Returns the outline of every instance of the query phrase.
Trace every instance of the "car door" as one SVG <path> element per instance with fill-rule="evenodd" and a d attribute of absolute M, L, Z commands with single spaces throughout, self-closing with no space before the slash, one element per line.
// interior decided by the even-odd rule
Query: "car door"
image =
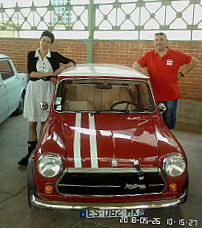
<path fill-rule="evenodd" d="M 12 114 L 16 109 L 18 106 L 21 94 L 21 92 L 20 81 L 14 66 L 11 60 L 9 59 L 5 59 L 0 62 L 1 66 L 1 77 L 3 81 L 3 83 L 7 91 L 8 112 L 8 115 Z"/>
<path fill-rule="evenodd" d="M 0 123 L 2 123 L 8 116 L 8 106 L 7 91 L 6 87 L 2 79 L 1 74 L 1 68 L 0 70 Z M 1 61 L 0 63 L 1 65 Z"/>

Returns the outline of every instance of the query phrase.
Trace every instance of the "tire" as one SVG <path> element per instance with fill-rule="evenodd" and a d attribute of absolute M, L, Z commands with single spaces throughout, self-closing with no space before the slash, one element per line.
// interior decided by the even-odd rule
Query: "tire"
<path fill-rule="evenodd" d="M 36 190 L 33 174 L 33 160 L 31 156 L 32 156 L 33 153 L 34 155 L 34 151 L 33 151 L 28 161 L 27 172 L 27 193 L 28 205 L 31 210 L 37 210 L 38 208 L 32 204 L 31 197 L 31 196 L 36 194 Z"/>
<path fill-rule="evenodd" d="M 20 99 L 18 108 L 15 110 L 13 114 L 15 115 L 19 115 L 23 113 L 24 108 L 24 104 L 25 92 L 22 93 L 24 94 L 22 94 Z"/>
<path fill-rule="evenodd" d="M 28 204 L 29 208 L 33 211 L 37 210 L 38 208 L 35 207 L 31 202 L 31 194 L 28 188 L 27 192 L 28 200 Z"/>

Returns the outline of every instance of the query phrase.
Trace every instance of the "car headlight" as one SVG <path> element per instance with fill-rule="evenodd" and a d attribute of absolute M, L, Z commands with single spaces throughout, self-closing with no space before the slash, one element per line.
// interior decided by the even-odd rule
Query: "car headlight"
<path fill-rule="evenodd" d="M 185 169 L 186 169 L 186 165 L 185 158 L 180 154 L 172 154 L 163 159 L 163 170 L 165 174 L 171 177 L 177 177 L 184 173 Z"/>
<path fill-rule="evenodd" d="M 56 154 L 51 153 L 47 153 L 40 156 L 37 162 L 37 169 L 38 171 L 43 177 L 50 178 L 57 176 L 62 170 L 63 168 L 62 160 L 60 156 Z"/>

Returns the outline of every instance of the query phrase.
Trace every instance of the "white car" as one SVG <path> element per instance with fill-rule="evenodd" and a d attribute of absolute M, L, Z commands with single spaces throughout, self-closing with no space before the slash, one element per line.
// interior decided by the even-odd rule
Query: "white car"
<path fill-rule="evenodd" d="M 24 99 L 26 91 L 27 83 L 27 74 L 23 73 L 18 73 L 10 57 L 0 54 L 0 124 L 8 117 L 13 113 L 17 115 L 21 114 L 23 111 L 24 103 Z"/>

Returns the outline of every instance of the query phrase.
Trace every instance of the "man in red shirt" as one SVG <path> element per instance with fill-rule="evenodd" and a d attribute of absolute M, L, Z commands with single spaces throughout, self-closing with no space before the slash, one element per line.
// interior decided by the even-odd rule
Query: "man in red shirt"
<path fill-rule="evenodd" d="M 179 51 L 168 48 L 167 44 L 168 44 L 167 36 L 163 33 L 156 33 L 154 36 L 154 45 L 155 49 L 149 51 L 143 56 L 139 59 L 133 64 L 133 68 L 137 70 L 150 77 L 150 79 L 154 94 L 157 103 L 164 103 L 168 109 L 163 114 L 163 118 L 165 123 L 169 129 L 175 128 L 176 119 L 177 101 L 180 95 L 178 84 L 178 80 L 189 72 L 198 62 L 196 58 L 185 54 Z M 186 65 L 183 71 L 179 71 L 180 66 Z M 143 68 L 147 66 L 147 71 Z"/>

